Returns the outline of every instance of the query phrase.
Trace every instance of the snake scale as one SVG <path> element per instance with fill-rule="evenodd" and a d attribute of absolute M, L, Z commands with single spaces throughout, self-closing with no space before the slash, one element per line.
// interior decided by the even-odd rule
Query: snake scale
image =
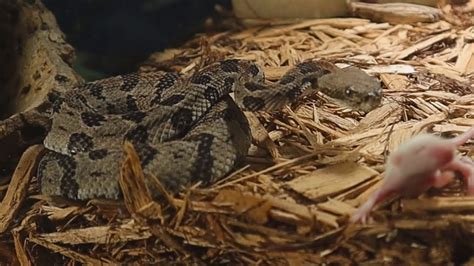
<path fill-rule="evenodd" d="M 121 197 L 121 192 L 117 179 L 124 156 L 123 143 L 126 139 L 133 144 L 140 159 L 145 175 L 150 174 L 157 176 L 166 188 L 175 192 L 185 185 L 198 181 L 209 184 L 224 176 L 237 166 L 247 154 L 251 141 L 249 125 L 242 111 L 277 110 L 289 103 L 295 102 L 309 88 L 317 89 L 332 98 L 357 110 L 368 111 L 380 104 L 381 88 L 379 81 L 357 68 L 333 69 L 326 67 L 318 61 L 307 61 L 297 64 L 286 72 L 277 83 L 265 82 L 263 71 L 257 64 L 247 60 L 228 59 L 211 64 L 189 75 L 167 72 L 133 73 L 109 78 L 84 84 L 62 93 L 50 93 L 47 100 L 51 105 L 46 112 L 51 120 L 51 127 L 43 141 L 46 151 L 39 163 L 37 172 L 41 193 L 81 200 L 96 198 L 116 199 Z M 235 102 L 229 95 L 232 91 L 235 96 Z"/>

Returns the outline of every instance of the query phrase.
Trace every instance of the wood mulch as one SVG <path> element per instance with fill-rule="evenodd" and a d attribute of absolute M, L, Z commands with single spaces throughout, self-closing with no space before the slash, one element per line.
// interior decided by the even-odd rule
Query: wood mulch
<path fill-rule="evenodd" d="M 157 202 L 148 195 L 133 147 L 125 145 L 126 156 L 120 181 L 124 196 L 124 202 L 91 201 L 87 203 L 68 202 L 39 195 L 35 187 L 35 177 L 29 186 L 29 177 L 39 151 L 36 145 L 24 154 L 10 184 L 1 186 L 2 191 L 9 189 L 0 206 L 0 229 L 8 232 L 0 243 L 0 257 L 10 257 L 12 263 L 35 264 L 50 261 L 65 263 L 114 264 L 118 263 L 261 264 L 295 265 L 312 263 L 423 264 L 474 263 L 474 198 L 464 197 L 462 180 L 457 181 L 442 189 L 432 189 L 417 199 L 394 199 L 381 205 L 372 214 L 373 221 L 366 225 L 347 225 L 348 216 L 382 183 L 385 159 L 399 144 L 421 132 L 430 132 L 448 137 L 461 133 L 474 125 L 474 27 L 441 20 L 432 23 L 391 25 L 357 18 L 273 22 L 253 21 L 252 25 L 238 30 L 201 35 L 181 47 L 153 54 L 141 67 L 141 71 L 164 69 L 190 72 L 209 62 L 229 57 L 254 60 L 264 68 L 267 79 L 275 81 L 291 66 L 305 59 L 321 58 L 340 66 L 355 65 L 380 78 L 385 91 L 382 106 L 366 114 L 360 113 L 337 106 L 319 93 L 304 99 L 296 106 L 274 113 L 261 112 L 247 115 L 251 123 L 254 140 L 245 165 L 210 187 L 203 188 L 196 185 L 185 189 L 178 195 L 169 195 Z M 460 147 L 460 152 L 474 157 L 474 141 Z M 156 177 L 154 184 L 161 187 Z"/>

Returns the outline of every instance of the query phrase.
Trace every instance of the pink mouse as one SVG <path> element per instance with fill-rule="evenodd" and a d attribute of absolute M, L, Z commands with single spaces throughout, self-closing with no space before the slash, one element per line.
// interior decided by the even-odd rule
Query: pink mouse
<path fill-rule="evenodd" d="M 474 126 L 464 133 L 452 139 L 446 139 L 436 136 L 428 134 L 424 134 L 418 135 L 400 146 L 397 150 L 390 155 L 387 161 L 384 182 L 380 188 L 372 194 L 370 198 L 366 201 L 350 219 L 350 222 L 360 222 L 365 223 L 370 212 L 376 204 L 391 196 L 396 195 L 411 197 L 417 196 L 433 186 L 439 188 L 448 184 L 455 176 L 455 171 L 460 172 L 464 178 L 468 195 L 474 195 L 474 164 L 469 158 L 456 156 L 457 147 L 462 145 L 474 136 Z"/>

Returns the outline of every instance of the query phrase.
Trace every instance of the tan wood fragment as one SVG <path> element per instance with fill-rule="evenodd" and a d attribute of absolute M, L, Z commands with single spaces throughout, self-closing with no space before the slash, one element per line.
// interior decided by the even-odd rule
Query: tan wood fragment
<path fill-rule="evenodd" d="M 334 195 L 340 192 L 350 188 L 378 174 L 377 172 L 367 167 L 361 166 L 355 163 L 346 163 L 327 167 L 316 171 L 308 175 L 297 178 L 287 183 L 290 188 L 302 194 L 306 197 L 313 200 L 317 200 Z"/>
<path fill-rule="evenodd" d="M 290 108 L 286 108 L 286 110 L 295 120 L 302 129 L 302 131 L 304 135 L 313 147 L 313 148 L 317 149 L 320 145 L 315 137 L 313 137 L 313 135 L 305 124 Z"/>
<path fill-rule="evenodd" d="M 439 122 L 443 121 L 446 117 L 446 115 L 442 113 L 438 113 L 430 116 L 430 117 L 423 119 L 425 120 L 415 121 L 401 122 L 397 124 L 393 127 L 393 130 L 414 130 L 416 131 Z M 358 140 L 378 136 L 387 130 L 386 128 L 378 128 L 376 129 L 370 129 L 364 132 L 358 133 L 353 134 L 345 137 L 340 138 L 334 141 L 334 142 L 338 143 L 342 143 L 347 142 L 352 143 Z"/>
<path fill-rule="evenodd" d="M 368 113 L 365 117 L 360 120 L 358 127 L 355 128 L 353 132 L 362 132 L 368 129 L 372 129 L 377 127 L 381 125 L 388 125 L 396 121 L 398 121 L 402 113 L 402 107 L 399 103 L 394 101 L 383 105 L 380 107 Z"/>
<path fill-rule="evenodd" d="M 32 265 L 25 246 L 25 239 L 22 235 L 22 233 L 18 230 L 13 230 L 12 232 L 16 255 L 19 262 L 21 266 L 27 266 Z"/>
<path fill-rule="evenodd" d="M 402 204 L 404 211 L 417 212 L 431 211 L 444 212 L 453 212 L 474 211 L 474 199 L 471 197 L 437 197 L 439 198 L 421 199 L 406 199 L 402 200 Z"/>
<path fill-rule="evenodd" d="M 450 122 L 461 126 L 470 126 L 474 125 L 474 118 L 452 118 L 454 119 L 450 119 Z"/>
<path fill-rule="evenodd" d="M 396 56 L 396 59 L 399 60 L 404 59 L 416 52 L 426 48 L 436 43 L 448 38 L 452 36 L 452 32 L 446 32 L 444 33 L 438 34 L 432 37 L 407 48 L 401 52 Z"/>
<path fill-rule="evenodd" d="M 409 85 L 410 83 L 407 77 L 402 75 L 394 74 L 381 74 L 380 77 L 384 84 L 391 90 L 398 91 L 402 91 L 406 89 Z"/>
<path fill-rule="evenodd" d="M 381 186 L 383 182 L 383 177 L 380 175 L 378 175 L 370 179 L 363 183 L 335 197 L 335 199 L 339 200 L 343 200 L 349 204 L 353 206 L 359 206 L 363 203 Z M 356 196 L 354 199 L 354 194 Z"/>
<path fill-rule="evenodd" d="M 35 174 L 36 166 L 39 161 L 39 158 L 44 149 L 42 145 L 35 145 L 28 148 L 23 154 L 20 159 L 20 161 L 14 172 L 9 186 L 5 196 L 0 205 L 0 233 L 4 232 L 9 228 L 20 208 L 27 194 L 31 178 Z"/>
<path fill-rule="evenodd" d="M 106 226 L 98 226 L 85 228 L 66 230 L 68 231 L 41 234 L 37 236 L 38 239 L 52 243 L 73 244 L 71 245 L 96 243 L 101 244 L 124 242 L 138 240 L 142 240 L 151 237 L 151 234 L 148 227 L 139 225 L 133 221 L 129 221 L 120 225 Z"/>
<path fill-rule="evenodd" d="M 340 215 L 351 215 L 356 209 L 352 206 L 342 201 L 337 200 L 333 199 L 329 199 L 328 201 L 321 203 L 317 205 L 320 209 L 333 213 Z"/>
<path fill-rule="evenodd" d="M 470 63 L 473 59 L 474 49 L 474 44 L 470 43 L 467 43 L 463 48 L 461 52 L 458 56 L 455 66 L 456 70 L 462 74 L 466 74 L 474 72 L 474 69 Z"/>
<path fill-rule="evenodd" d="M 323 42 L 327 42 L 332 40 L 332 38 L 328 35 L 322 31 L 318 30 L 314 30 L 314 32 L 313 32 L 316 36 L 317 37 Z"/>
<path fill-rule="evenodd" d="M 438 66 L 434 65 L 426 64 L 426 68 L 432 73 L 437 74 L 441 74 L 455 80 L 462 82 L 467 82 L 467 79 L 463 77 L 461 77 L 460 73 L 453 68 L 452 67 Z"/>
<path fill-rule="evenodd" d="M 424 91 L 422 92 L 412 92 L 411 95 L 416 97 L 425 98 L 444 99 L 442 100 L 456 101 L 460 99 L 461 98 L 458 94 L 446 92 L 444 91 Z"/>
<path fill-rule="evenodd" d="M 463 126 L 459 125 L 451 124 L 437 125 L 433 126 L 433 131 L 438 132 L 456 132 L 460 133 L 465 132 L 471 127 L 474 126 L 474 122 L 473 124 Z"/>
<path fill-rule="evenodd" d="M 269 137 L 268 133 L 258 119 L 253 113 L 249 112 L 245 112 L 245 114 L 249 122 L 249 123 L 251 130 L 252 137 L 256 142 L 259 145 L 265 146 L 266 148 L 270 153 L 273 159 L 276 159 L 280 157 L 279 151 L 278 150 L 275 144 L 271 138 Z"/>
<path fill-rule="evenodd" d="M 154 201 L 146 185 L 144 176 L 138 156 L 135 150 L 130 142 L 125 142 L 124 147 L 126 156 L 120 174 L 119 183 L 123 193 L 125 204 L 130 213 L 138 213 L 150 219 L 163 219 L 161 212 L 161 206 Z"/>
<path fill-rule="evenodd" d="M 115 263 L 105 259 L 97 259 L 87 255 L 82 254 L 71 249 L 66 248 L 46 241 L 38 238 L 33 237 L 28 239 L 28 241 L 44 247 L 71 259 L 78 262 L 85 264 L 92 265 L 114 265 Z"/>
<path fill-rule="evenodd" d="M 260 32 L 257 36 L 262 37 L 272 36 L 277 35 L 281 35 L 286 33 L 292 31 L 318 25 L 326 25 L 338 28 L 342 28 L 351 27 L 358 25 L 364 25 L 370 21 L 364 19 L 350 18 L 339 18 L 337 19 L 322 19 L 306 20 L 300 23 L 288 26 L 278 28 L 274 28 Z"/>
<path fill-rule="evenodd" d="M 334 28 L 326 26 L 313 26 L 315 27 L 310 27 L 311 30 L 320 31 L 321 31 L 333 37 L 340 37 L 348 39 L 356 40 L 357 41 L 363 39 L 361 36 L 354 34 L 348 33 L 344 31 Z"/>
<path fill-rule="evenodd" d="M 292 213 L 305 220 L 306 222 L 304 223 L 312 223 L 312 222 L 314 218 L 314 214 L 307 206 L 292 202 L 276 198 L 269 195 L 268 195 L 264 197 L 269 200 L 272 204 L 273 207 L 284 211 Z"/>

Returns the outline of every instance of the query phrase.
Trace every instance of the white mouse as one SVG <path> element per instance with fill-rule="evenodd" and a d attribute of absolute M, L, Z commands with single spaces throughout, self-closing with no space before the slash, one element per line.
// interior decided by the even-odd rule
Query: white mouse
<path fill-rule="evenodd" d="M 459 172 L 464 178 L 466 185 L 468 195 L 474 195 L 474 164 L 469 158 L 456 156 L 456 152 L 457 148 L 465 143 L 474 136 L 474 126 L 472 128 L 455 138 L 451 139 L 447 139 L 428 134 L 423 134 L 416 136 L 403 144 L 394 152 L 390 155 L 387 161 L 384 182 L 380 188 L 372 194 L 370 198 L 357 210 L 350 219 L 350 222 L 360 222 L 365 223 L 370 212 L 376 204 L 394 195 L 413 197 L 417 196 L 433 186 L 438 188 L 447 185 L 455 176 L 455 171 Z"/>

